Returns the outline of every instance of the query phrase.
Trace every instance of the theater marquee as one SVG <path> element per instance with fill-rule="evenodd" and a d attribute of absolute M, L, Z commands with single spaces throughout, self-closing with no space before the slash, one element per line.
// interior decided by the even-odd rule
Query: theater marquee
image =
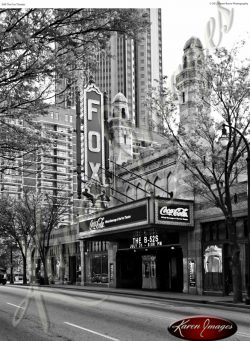
<path fill-rule="evenodd" d="M 119 230 L 125 228 L 132 229 L 136 227 L 143 227 L 149 223 L 148 206 L 148 199 L 138 201 L 132 204 L 127 204 L 123 206 L 116 208 L 109 209 L 101 212 L 97 215 L 90 219 L 85 220 L 79 223 L 79 230 L 80 236 L 87 236 L 100 234 L 107 231 L 114 231 Z"/>

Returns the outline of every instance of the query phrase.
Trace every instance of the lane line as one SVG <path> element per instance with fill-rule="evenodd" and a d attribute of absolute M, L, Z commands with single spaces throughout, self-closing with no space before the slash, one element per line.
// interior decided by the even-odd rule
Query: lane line
<path fill-rule="evenodd" d="M 24 310 L 24 308 L 18 305 L 13 304 L 8 302 L 6 302 L 7 304 L 13 306 Z"/>
<path fill-rule="evenodd" d="M 82 327 L 78 325 L 73 324 L 68 322 L 63 322 L 66 324 L 73 327 L 86 331 L 92 333 L 96 335 L 98 335 L 102 337 L 106 338 L 110 340 L 116 341 L 120 341 L 119 339 L 108 336 L 104 334 L 102 334 L 98 332 L 85 328 Z"/>

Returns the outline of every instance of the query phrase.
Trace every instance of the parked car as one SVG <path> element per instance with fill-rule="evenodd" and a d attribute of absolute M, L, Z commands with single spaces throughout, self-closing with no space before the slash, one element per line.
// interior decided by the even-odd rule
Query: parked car
<path fill-rule="evenodd" d="M 14 283 L 22 283 L 23 281 L 23 275 L 21 274 L 15 274 L 14 277 Z"/>
<path fill-rule="evenodd" d="M 6 273 L 4 271 L 0 270 L 0 284 L 1 284 L 5 285 L 7 280 L 6 279 Z"/>
<path fill-rule="evenodd" d="M 101 274 L 97 274 L 93 273 L 92 276 L 91 281 L 94 283 L 100 283 L 101 281 Z"/>
<path fill-rule="evenodd" d="M 101 275 L 101 283 L 108 283 L 108 274 L 104 273 Z"/>

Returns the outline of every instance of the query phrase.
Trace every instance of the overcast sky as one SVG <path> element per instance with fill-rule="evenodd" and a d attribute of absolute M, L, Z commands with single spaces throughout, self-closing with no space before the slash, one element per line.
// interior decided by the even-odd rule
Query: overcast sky
<path fill-rule="evenodd" d="M 220 8 L 213 2 L 202 0 L 196 0 L 186 1 L 182 0 L 168 1 L 162 8 L 163 49 L 163 65 L 164 73 L 170 77 L 173 72 L 177 69 L 182 60 L 183 48 L 185 43 L 192 35 L 200 38 L 205 48 L 212 49 L 208 39 L 207 28 L 208 22 L 214 22 L 215 25 L 214 42 L 218 46 L 220 29 L 219 20 L 220 15 L 222 20 L 222 25 L 226 25 L 230 28 L 228 32 L 221 35 L 221 39 L 220 46 L 231 47 L 235 41 L 244 38 L 250 40 L 248 32 L 250 32 L 250 4 L 248 1 L 240 0 L 233 2 L 229 0 L 225 1 L 222 0 Z M 250 56 L 250 43 L 244 54 Z"/>

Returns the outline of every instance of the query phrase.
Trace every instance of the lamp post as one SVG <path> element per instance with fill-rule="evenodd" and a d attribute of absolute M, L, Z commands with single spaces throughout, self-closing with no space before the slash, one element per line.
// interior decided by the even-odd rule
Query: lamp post
<path fill-rule="evenodd" d="M 247 188 L 248 192 L 247 199 L 248 206 L 247 215 L 247 230 L 248 240 L 247 238 L 248 246 L 248 266 L 247 295 L 245 302 L 248 305 L 250 305 L 250 148 L 247 140 L 245 137 L 237 128 L 230 126 L 230 129 L 232 129 L 238 133 L 240 135 L 246 146 L 247 152 L 247 159 L 246 157 L 247 165 Z M 226 126 L 229 127 L 228 125 L 224 124 L 223 123 L 222 132 L 222 136 L 226 136 L 227 135 Z"/>

